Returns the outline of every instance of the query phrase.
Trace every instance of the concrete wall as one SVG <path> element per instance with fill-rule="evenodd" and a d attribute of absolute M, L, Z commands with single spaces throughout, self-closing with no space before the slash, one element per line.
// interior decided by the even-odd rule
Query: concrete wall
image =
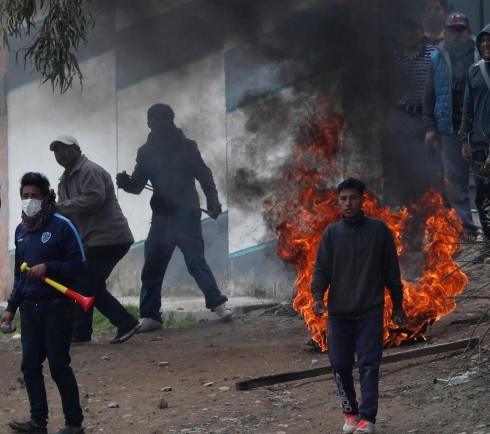
<path fill-rule="evenodd" d="M 95 3 L 94 7 L 101 7 L 103 18 L 90 37 L 89 45 L 79 53 L 80 66 L 85 76 L 82 90 L 77 86 L 61 95 L 15 64 L 12 56 L 8 56 L 7 83 L 4 87 L 8 109 L 7 128 L 1 128 L 0 145 L 6 140 L 8 144 L 3 150 L 7 170 L 2 172 L 2 200 L 0 228 L 6 260 L 0 266 L 7 282 L 0 280 L 0 299 L 10 291 L 13 265 L 13 234 L 20 217 L 18 182 L 23 173 L 33 170 L 45 172 L 54 187 L 62 172 L 49 149 L 49 143 L 62 132 L 78 137 L 83 152 L 114 175 L 121 170 L 132 171 L 138 147 L 146 141 L 146 109 L 155 102 L 166 102 L 174 108 L 177 124 L 187 136 L 197 141 L 204 159 L 213 172 L 224 211 L 217 221 L 202 220 L 207 259 L 225 293 L 232 295 L 265 295 L 285 299 L 294 295 L 295 270 L 280 260 L 275 253 L 276 236 L 273 223 L 264 218 L 264 199 L 274 194 L 274 185 L 281 181 L 291 159 L 301 123 L 322 97 L 328 96 L 347 119 L 341 165 L 331 179 L 332 187 L 346 174 L 362 176 L 374 192 L 382 195 L 378 132 L 383 120 L 379 94 L 379 43 L 396 14 L 417 9 L 418 4 L 409 0 L 268 0 L 174 0 L 165 2 L 121 0 Z M 116 294 L 138 295 L 139 275 L 143 260 L 143 244 L 150 224 L 149 191 L 137 196 L 119 192 L 119 200 L 137 242 L 110 277 L 109 285 Z M 186 271 L 180 251 L 175 251 L 164 283 L 165 293 L 200 293 Z M 480 17 L 480 8 L 474 6 L 470 13 Z M 5 202 L 11 205 L 7 213 Z"/>

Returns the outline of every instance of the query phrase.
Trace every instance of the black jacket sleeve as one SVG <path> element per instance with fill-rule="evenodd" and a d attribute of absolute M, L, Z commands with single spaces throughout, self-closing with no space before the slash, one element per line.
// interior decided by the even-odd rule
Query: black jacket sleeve
<path fill-rule="evenodd" d="M 326 231 L 325 230 L 321 238 L 318 246 L 316 259 L 313 271 L 311 290 L 314 301 L 322 300 L 331 280 L 330 274 L 329 259 Z"/>
<path fill-rule="evenodd" d="M 387 233 L 385 239 L 385 244 L 384 248 L 385 254 L 384 266 L 385 286 L 389 290 L 393 305 L 394 310 L 399 310 L 402 308 L 403 294 L 403 286 L 401 282 L 400 270 L 398 256 L 394 239 L 390 229 L 386 226 Z"/>

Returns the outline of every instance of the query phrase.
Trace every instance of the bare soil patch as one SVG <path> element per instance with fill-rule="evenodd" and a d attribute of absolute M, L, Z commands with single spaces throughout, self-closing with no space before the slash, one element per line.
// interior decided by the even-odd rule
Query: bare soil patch
<path fill-rule="evenodd" d="M 109 345 L 107 337 L 100 337 L 96 343 L 72 348 L 72 364 L 79 383 L 87 433 L 156 433 L 284 434 L 313 433 L 340 434 L 343 421 L 334 381 L 329 375 L 276 384 L 247 391 L 236 391 L 236 383 L 247 379 L 329 365 L 326 354 L 318 353 L 309 345 L 310 335 L 301 317 L 285 305 L 275 308 L 253 310 L 237 317 L 229 323 L 209 320 L 178 329 L 170 329 L 138 335 L 121 345 Z M 380 407 L 376 426 L 378 434 L 443 432 L 449 434 L 490 433 L 490 412 L 487 404 L 490 398 L 489 308 L 490 286 L 490 265 L 477 264 L 464 267 L 470 282 L 455 311 L 432 325 L 427 331 L 427 342 L 385 350 L 386 354 L 478 336 L 483 340 L 477 351 L 459 351 L 383 365 L 381 370 Z M 0 417 L 0 432 L 9 433 L 8 419 L 28 417 L 28 402 L 26 392 L 20 380 L 21 342 L 2 335 L 0 339 L 1 361 L 0 391 L 2 398 Z M 58 393 L 45 366 L 50 410 L 50 430 L 54 431 L 64 424 Z M 470 376 L 470 382 L 450 387 L 433 383 L 434 377 L 443 378 L 466 373 Z"/>

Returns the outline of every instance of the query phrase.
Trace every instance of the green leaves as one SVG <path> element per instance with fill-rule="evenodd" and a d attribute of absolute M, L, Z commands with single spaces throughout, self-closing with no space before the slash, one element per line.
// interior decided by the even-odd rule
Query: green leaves
<path fill-rule="evenodd" d="M 83 76 L 78 64 L 76 54 L 81 44 L 86 45 L 88 33 L 93 29 L 96 21 L 93 14 L 85 7 L 92 0 L 39 0 L 37 4 L 35 0 L 0 0 L 0 30 L 3 46 L 12 51 L 9 42 L 9 38 L 22 38 L 26 36 L 28 41 L 23 47 L 15 51 L 18 64 L 23 60 L 24 70 L 30 65 L 33 71 L 38 71 L 43 78 L 43 83 L 50 81 L 53 89 L 58 88 L 62 94 L 71 87 L 74 79 L 78 77 L 82 86 Z"/>

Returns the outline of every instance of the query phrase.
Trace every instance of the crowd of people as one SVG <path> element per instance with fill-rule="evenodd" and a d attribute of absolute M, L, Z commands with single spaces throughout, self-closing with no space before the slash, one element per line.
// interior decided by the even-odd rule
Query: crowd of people
<path fill-rule="evenodd" d="M 440 191 L 449 207 L 453 208 L 462 222 L 463 229 L 462 238 L 468 240 L 483 238 L 483 247 L 474 261 L 484 260 L 490 253 L 490 52 L 490 23 L 474 37 L 467 16 L 461 12 L 447 13 L 447 0 L 424 0 L 420 17 L 408 16 L 401 20 L 394 39 L 396 46 L 388 63 L 393 86 L 389 94 L 392 108 L 383 127 L 382 144 L 385 200 L 392 206 L 406 206 L 417 204 L 430 187 Z M 378 404 L 379 369 L 383 347 L 385 288 L 389 291 L 392 305 L 392 322 L 399 327 L 408 321 L 403 306 L 403 286 L 400 276 L 400 266 L 392 234 L 383 221 L 365 215 L 363 209 L 365 185 L 360 179 L 348 178 L 338 185 L 338 203 L 342 212 L 340 221 L 327 226 L 320 240 L 313 272 L 311 288 L 314 314 L 321 317 L 327 312 L 327 349 L 344 415 L 343 434 L 374 434 Z M 476 206 L 482 230 L 481 236 L 472 217 L 470 193 L 470 174 L 474 176 Z M 361 400 L 357 398 L 353 375 L 357 355 Z M 410 224 L 417 226 L 417 217 Z"/>
<path fill-rule="evenodd" d="M 176 246 L 182 251 L 187 269 L 204 295 L 205 306 L 225 321 L 234 317 L 226 295 L 222 294 L 205 258 L 197 180 L 206 198 L 206 213 L 216 220 L 222 211 L 212 173 L 203 160 L 195 141 L 188 139 L 174 123 L 174 112 L 169 105 L 158 103 L 147 110 L 147 122 L 150 132 L 145 143 L 137 150 L 136 163 L 131 175 L 124 171 L 116 174 L 116 186 L 129 194 L 138 194 L 151 183 L 153 194 L 150 201 L 152 220 L 144 248 L 144 263 L 141 273 L 139 318 L 134 317 L 107 289 L 106 281 L 135 241 L 119 204 L 112 179 L 106 170 L 83 155 L 77 139 L 70 135 L 60 135 L 49 146 L 58 164 L 63 167 L 56 194 L 43 174 L 34 171 L 24 174 L 20 181 L 21 221 L 15 232 L 15 271 L 13 288 L 0 323 L 2 330 L 11 330 L 15 314 L 19 310 L 22 323 L 22 370 L 30 405 L 30 417 L 25 420 L 11 420 L 8 426 L 19 432 L 47 434 L 48 408 L 42 363 L 47 359 L 61 398 L 66 424 L 57 434 L 81 434 L 83 418 L 77 383 L 71 365 L 70 346 L 92 342 L 93 307 L 85 309 L 46 283 L 47 276 L 74 288 L 84 296 L 93 297 L 93 305 L 118 329 L 110 344 L 122 344 L 134 335 L 162 329 L 161 292 L 166 271 Z M 440 190 L 462 221 L 465 237 L 476 239 L 479 234 L 472 217 L 469 184 L 470 172 L 474 175 L 476 189 L 475 200 L 485 244 L 490 240 L 490 67 L 490 23 L 474 37 L 467 16 L 460 12 L 447 13 L 447 0 L 425 0 L 420 17 L 408 16 L 400 21 L 395 40 L 397 46 L 390 63 L 395 80 L 391 97 L 393 109 L 389 114 L 382 142 L 386 200 L 393 205 L 416 203 L 431 186 Z M 320 239 L 311 286 L 314 314 L 321 317 L 328 311 L 327 346 L 344 414 L 343 434 L 374 434 L 378 405 L 379 366 L 383 349 L 385 287 L 391 295 L 393 324 L 401 326 L 408 320 L 403 308 L 403 291 L 398 258 L 393 236 L 383 221 L 365 215 L 363 209 L 365 185 L 360 179 L 348 178 L 338 185 L 338 204 L 342 213 L 340 221 L 328 226 Z M 357 399 L 352 372 L 356 354 L 359 366 L 361 401 Z M 484 247 L 480 256 L 485 259 L 488 252 Z"/>
<path fill-rule="evenodd" d="M 395 46 L 385 68 L 390 86 L 388 94 L 391 108 L 382 127 L 381 142 L 384 187 L 383 191 L 385 203 L 392 206 L 408 206 L 419 203 L 421 198 L 431 187 L 440 192 L 447 207 L 455 210 L 463 225 L 462 240 L 482 241 L 483 247 L 474 261 L 483 261 L 490 253 L 487 244 L 490 236 L 488 212 L 490 208 L 487 200 L 488 176 L 485 161 L 488 155 L 488 132 L 490 125 L 483 115 L 477 121 L 474 115 L 486 111 L 488 87 L 482 86 L 490 58 L 484 52 L 486 27 L 475 37 L 466 14 L 459 12 L 448 13 L 447 0 L 425 0 L 421 14 L 403 17 L 399 23 L 394 40 Z M 412 237 L 407 243 L 409 251 L 420 251 L 421 227 L 416 214 L 410 223 Z M 474 202 L 482 228 L 480 232 L 473 218 L 471 188 L 474 183 L 475 189 Z M 467 80 L 468 71 L 472 71 L 472 80 Z M 481 60 L 478 70 L 473 66 Z M 478 91 L 475 99 L 475 86 Z"/>

